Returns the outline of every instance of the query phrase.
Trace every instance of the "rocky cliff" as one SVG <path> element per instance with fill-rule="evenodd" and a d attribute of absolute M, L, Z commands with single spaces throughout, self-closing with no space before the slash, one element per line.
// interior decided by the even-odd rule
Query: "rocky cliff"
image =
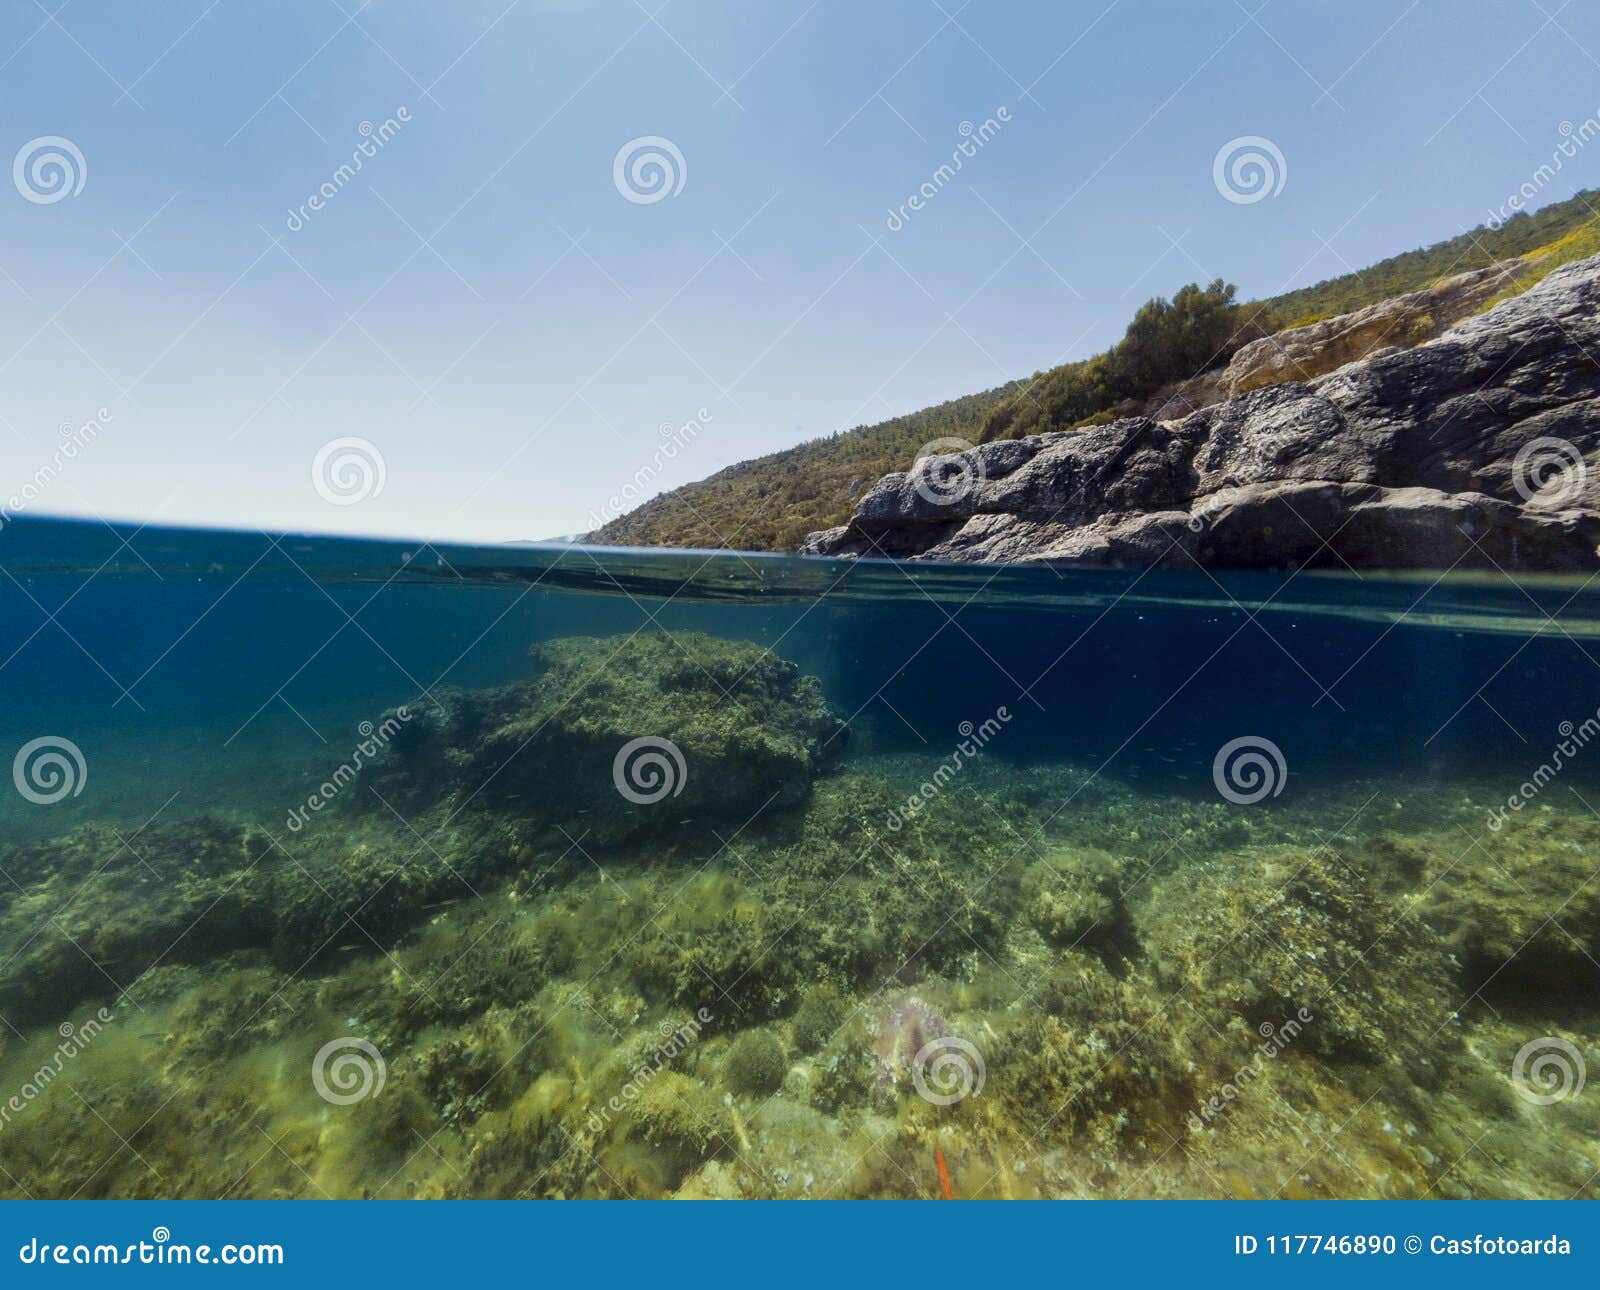
<path fill-rule="evenodd" d="M 1561 268 L 1531 290 L 1408 351 L 1379 353 L 1309 381 L 1284 381 L 1248 391 L 1170 422 L 1135 415 L 1101 427 L 988 444 L 887 475 L 865 494 L 846 525 L 810 535 L 801 554 L 1092 565 L 1260 568 L 1497 568 L 1531 571 L 1600 570 L 1600 480 L 1588 466 L 1600 444 L 1600 256 Z"/>
<path fill-rule="evenodd" d="M 1234 356 L 1222 377 L 1221 385 L 1229 396 L 1292 380 L 1309 380 L 1354 362 L 1414 347 L 1433 339 L 1475 313 L 1529 271 L 1527 262 L 1515 259 L 1450 277 L 1429 287 L 1385 300 L 1357 311 L 1277 333 L 1245 345 Z"/>

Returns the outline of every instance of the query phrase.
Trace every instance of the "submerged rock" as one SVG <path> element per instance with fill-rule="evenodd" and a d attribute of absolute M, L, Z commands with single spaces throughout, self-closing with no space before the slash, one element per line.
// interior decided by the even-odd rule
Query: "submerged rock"
<path fill-rule="evenodd" d="M 608 638 L 569 638 L 533 645 L 534 679 L 490 690 L 442 689 L 408 706 L 412 717 L 364 775 L 366 797 L 413 808 L 441 801 L 457 810 L 471 805 L 563 825 L 602 841 L 670 827 L 689 817 L 727 818 L 737 825 L 767 808 L 799 806 L 809 796 L 812 780 L 847 739 L 848 727 L 828 708 L 817 680 L 761 646 L 691 633 L 655 632 Z"/>
<path fill-rule="evenodd" d="M 661 833 L 692 821 L 689 845 L 715 848 L 714 822 L 726 821 L 729 832 L 808 801 L 813 779 L 846 738 L 847 726 L 827 707 L 817 680 L 756 644 L 663 632 L 615 638 L 571 638 L 534 646 L 534 679 L 494 690 L 443 690 L 410 708 L 379 755 L 313 827 L 283 833 L 212 820 L 150 824 L 131 837 L 106 825 L 88 825 L 54 840 L 0 848 L 0 866 L 12 881 L 0 897 L 0 947 L 7 947 L 0 1015 L 16 1026 L 59 1017 L 86 997 L 130 998 L 141 1007 L 143 974 L 176 964 L 202 964 L 234 950 L 262 950 L 287 971 L 325 970 L 345 955 L 386 951 L 433 910 L 481 895 L 485 885 L 535 864 L 545 873 L 577 846 L 587 852 L 646 833 Z M 736 922 L 724 944 L 732 982 L 749 969 L 748 989 L 765 989 L 761 946 Z M 411 1010 L 447 1015 L 466 1009 L 458 988 L 425 990 Z M 661 954 L 662 971 L 674 981 L 690 970 L 676 944 Z M 527 952 L 529 972 L 560 945 L 554 937 L 538 954 Z M 480 984 L 487 993 L 496 973 L 485 969 Z"/>
<path fill-rule="evenodd" d="M 1418 915 L 1439 931 L 1461 960 L 1468 986 L 1503 1012 L 1587 1010 L 1600 995 L 1600 882 L 1596 881 L 1595 850 L 1600 841 L 1600 822 L 1587 812 L 1558 812 L 1535 807 L 1487 833 L 1480 847 L 1463 857 L 1461 834 L 1447 834 L 1418 847 L 1425 864 Z"/>
<path fill-rule="evenodd" d="M 1600 446 L 1600 256 L 1562 267 L 1534 288 L 1418 347 L 1350 364 L 1317 378 L 1259 388 L 1170 422 L 1135 416 L 1102 426 L 988 444 L 884 477 L 861 499 L 847 525 L 809 536 L 802 554 L 1147 567 L 1320 568 L 1469 568 L 1538 571 L 1600 570 L 1600 479 L 1582 465 Z"/>
<path fill-rule="evenodd" d="M 757 821 L 731 850 L 654 841 L 546 872 L 559 848 L 527 840 L 544 826 L 471 807 L 449 824 L 447 804 L 410 819 L 336 813 L 264 852 L 257 832 L 218 822 L 150 826 L 125 841 L 195 900 L 238 890 L 252 914 L 210 928 L 211 945 L 239 935 L 277 948 L 218 951 L 206 966 L 178 965 L 147 932 L 176 909 L 109 827 L 79 828 L 50 844 L 0 847 L 3 953 L 29 956 L 51 936 L 50 914 L 88 950 L 135 946 L 102 965 L 127 981 L 152 960 L 99 1036 L 83 1035 L 59 1080 L 5 1124 L 1 1195 L 701 1196 L 939 1196 L 942 1156 L 956 1196 L 1592 1195 L 1600 1111 L 1587 1095 L 1534 1111 L 1517 1081 L 1536 1045 L 1581 1051 L 1588 1041 L 1600 899 L 1591 880 L 1600 825 L 1580 801 L 1553 794 L 1483 831 L 1493 792 L 1444 793 L 1428 782 L 1380 818 L 1357 819 L 1375 784 L 1312 795 L 1224 829 L 1229 813 L 1065 768 L 977 762 L 893 832 L 882 821 L 933 768 L 929 758 L 868 758 L 819 782 L 804 808 Z M 378 1052 L 387 1077 L 364 1101 L 332 1106 L 315 1087 L 314 1060 L 330 1042 L 356 1039 Z M 78 1020 L 66 960 L 55 949 L 27 961 L 35 1020 Z M 53 1062 L 64 1029 L 6 1030 L 12 1088 Z M 483 882 L 519 867 L 520 880 L 493 891 Z"/>
<path fill-rule="evenodd" d="M 14 883 L 0 900 L 0 946 L 9 946 L 0 994 L 0 1014 L 15 1025 L 55 1019 L 88 996 L 117 997 L 146 971 L 159 965 L 203 962 L 229 950 L 264 945 L 270 935 L 273 915 L 270 884 L 262 879 L 261 864 L 273 845 L 263 831 L 207 819 L 172 823 L 157 822 L 125 833 L 108 825 L 86 825 L 56 840 L 0 849 L 0 866 Z"/>
<path fill-rule="evenodd" d="M 758 1097 L 767 1097 L 777 1092 L 783 1082 L 788 1066 L 781 1044 L 769 1030 L 748 1031 L 733 1042 L 724 1066 L 724 1080 L 728 1088 L 737 1093 Z"/>
<path fill-rule="evenodd" d="M 1460 999 L 1452 982 L 1448 951 L 1437 935 L 1386 894 L 1378 882 L 1331 848 L 1272 847 L 1239 851 L 1204 865 L 1183 867 L 1135 901 L 1134 918 L 1148 958 L 1164 987 L 1200 1004 L 1219 1028 L 1235 1016 L 1266 1038 L 1292 1022 L 1304 1028 L 1302 1046 L 1337 1059 L 1371 1062 L 1401 1059 L 1421 1084 L 1455 1040 L 1448 1024 Z"/>

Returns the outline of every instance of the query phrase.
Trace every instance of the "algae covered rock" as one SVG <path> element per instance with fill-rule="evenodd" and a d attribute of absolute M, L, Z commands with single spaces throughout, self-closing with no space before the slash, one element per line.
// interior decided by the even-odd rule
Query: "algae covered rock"
<path fill-rule="evenodd" d="M 445 689 L 407 706 L 408 719 L 363 777 L 373 796 L 421 807 L 439 799 L 458 808 L 469 803 L 554 823 L 572 822 L 602 841 L 672 827 L 689 818 L 722 817 L 740 823 L 768 807 L 791 807 L 806 801 L 813 778 L 847 738 L 847 726 L 829 710 L 817 681 L 762 646 L 693 633 L 656 632 L 606 638 L 565 638 L 532 646 L 533 679 L 503 687 L 472 691 Z"/>
<path fill-rule="evenodd" d="M 719 996 L 750 1017 L 774 1015 L 785 1007 L 801 974 L 791 946 L 798 912 L 778 900 L 763 901 L 737 881 L 686 883 L 694 898 L 671 900 L 619 954 L 635 982 L 647 997 L 696 1008 Z"/>
<path fill-rule="evenodd" d="M 1504 818 L 1463 863 L 1461 835 L 1445 834 L 1418 847 L 1424 867 L 1417 912 L 1424 921 L 1439 931 L 1461 960 L 1468 985 L 1493 999 L 1496 1005 L 1555 1001 L 1586 1006 L 1600 993 L 1600 886 L 1595 880 L 1600 824 L 1590 813 L 1537 809 Z"/>
<path fill-rule="evenodd" d="M 107 825 L 86 825 L 54 840 L 0 849 L 0 866 L 13 878 L 0 900 L 0 946 L 10 947 L 5 981 L 0 983 L 0 1010 L 15 1022 L 52 1020 L 89 995 L 116 996 L 148 970 L 162 964 L 202 962 L 228 950 L 265 945 L 272 929 L 272 895 L 264 864 L 273 844 L 263 831 L 206 819 L 171 823 L 154 822 L 132 836 Z"/>
<path fill-rule="evenodd" d="M 1244 850 L 1177 871 L 1135 907 L 1135 920 L 1148 961 L 1165 988 L 1178 991 L 1220 1031 L 1236 1016 L 1264 1035 L 1306 1010 L 1304 1045 L 1328 1056 L 1372 1062 L 1401 1057 L 1420 1074 L 1451 1041 L 1446 1026 L 1460 997 L 1452 982 L 1451 954 L 1438 936 L 1344 857 L 1327 847 L 1305 849 L 1285 846 Z"/>
<path fill-rule="evenodd" d="M 632 1129 L 641 1140 L 664 1151 L 685 1170 L 732 1147 L 735 1137 L 732 1115 L 711 1089 L 675 1071 L 668 1070 L 660 1073 L 643 1086 L 632 1109 Z"/>
<path fill-rule="evenodd" d="M 1133 935 L 1124 901 L 1123 890 L 1134 885 L 1145 868 L 1139 861 L 1085 848 L 1063 848 L 1026 870 L 1022 887 L 1027 920 L 1046 941 L 1058 947 L 1090 949 L 1115 962 L 1133 950 Z"/>
<path fill-rule="evenodd" d="M 792 1022 L 795 1046 L 802 1054 L 820 1051 L 840 1030 L 853 1015 L 853 1008 L 831 983 L 822 982 L 806 992 Z"/>
<path fill-rule="evenodd" d="M 1040 983 L 1037 1012 L 1018 1016 L 1001 1031 L 1000 1059 L 994 1062 L 996 1093 L 1013 1114 L 1026 1124 L 1054 1124 L 1059 1132 L 1085 1134 L 1104 1147 L 1138 1136 L 1165 1143 L 1181 1136 L 1183 1112 L 1193 1099 L 1189 1061 L 1176 1040 L 1160 994 L 1119 979 L 1085 958 L 1068 955 Z"/>
<path fill-rule="evenodd" d="M 53 840 L 0 849 L 0 864 L 16 881 L 0 898 L 0 952 L 9 960 L 0 984 L 0 1012 L 19 1024 L 56 1019 L 84 998 L 129 995 L 141 1006 L 159 996 L 161 981 L 146 991 L 145 974 L 181 965 L 206 963 L 237 951 L 269 950 L 279 967 L 294 972 L 327 967 L 344 952 L 386 950 L 439 902 L 477 895 L 475 884 L 509 866 L 497 848 L 497 830 L 461 825 L 455 837 L 425 844 L 416 836 L 383 836 L 351 843 L 336 833 L 300 837 L 290 851 L 267 830 L 204 818 L 151 824 L 136 833 L 91 823 Z"/>
<path fill-rule="evenodd" d="M 731 1046 L 724 1068 L 724 1081 L 733 1092 L 761 1097 L 773 1095 L 781 1087 L 788 1067 L 781 1044 L 769 1031 L 759 1030 L 741 1035 Z"/>

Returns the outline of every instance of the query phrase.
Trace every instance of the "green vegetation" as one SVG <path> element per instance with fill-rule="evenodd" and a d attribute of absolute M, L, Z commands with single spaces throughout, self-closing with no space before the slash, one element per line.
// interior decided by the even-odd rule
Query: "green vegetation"
<path fill-rule="evenodd" d="M 1413 786 L 1375 780 L 1315 789 L 1263 813 L 1117 782 L 1079 765 L 974 761 L 908 827 L 888 834 L 883 812 L 933 772 L 933 756 L 857 757 L 793 809 L 751 822 L 733 855 L 711 829 L 603 846 L 563 869 L 564 838 L 540 839 L 525 864 L 404 931 L 379 933 L 313 971 L 217 941 L 199 962 L 160 962 L 119 997 L 110 981 L 76 1007 L 47 1003 L 0 1047 L 0 1084 L 30 1091 L 4 1124 L 0 1196 L 751 1197 L 937 1197 L 939 1148 L 959 1197 L 1592 1195 L 1600 1106 L 1575 1096 L 1554 1115 L 1528 1113 L 1513 1069 L 1531 1035 L 1580 1046 L 1591 1028 L 1600 896 L 1585 887 L 1600 823 L 1576 801 L 1522 813 L 1482 840 L 1483 859 L 1462 859 L 1461 838 L 1502 790 L 1489 782 Z M 454 867 L 469 861 L 516 811 L 478 799 L 461 836 L 417 819 Z M 379 837 L 350 812 L 323 812 L 301 840 Z M 162 864 L 214 850 L 214 833 L 199 828 L 165 837 Z M 536 956 L 557 924 L 577 931 L 558 967 Z M 0 862 L 49 859 L 50 845 L 0 845 Z M 92 836 L 80 830 L 54 844 L 67 860 Z M 1304 1132 L 1306 1146 L 1284 1151 L 1285 1122 Z M 380 825 L 396 845 L 411 829 L 399 820 Z M 13 895 L 28 904 L 41 894 L 38 876 Z"/>
<path fill-rule="evenodd" d="M 1600 214 L 1586 193 L 1533 214 L 1518 214 L 1498 229 L 1479 228 L 1427 248 L 1406 252 L 1359 271 L 1258 302 L 1234 305 L 1234 289 L 1218 280 L 1203 290 L 1195 283 L 1181 288 L 1170 302 L 1157 298 L 1139 309 L 1123 340 L 1101 355 L 1040 373 L 989 414 L 980 440 L 1006 439 L 1109 421 L 1122 401 L 1147 399 L 1163 387 L 1226 364 L 1239 347 L 1259 337 L 1353 311 L 1426 286 L 1442 279 L 1519 256 L 1528 257 L 1531 269 L 1500 298 L 1522 292 L 1559 265 L 1600 250 Z"/>
<path fill-rule="evenodd" d="M 769 1030 L 756 1030 L 740 1036 L 731 1047 L 724 1071 L 725 1082 L 733 1092 L 763 1097 L 776 1093 L 781 1086 L 788 1068 L 781 1045 Z"/>
<path fill-rule="evenodd" d="M 810 531 L 843 523 L 862 492 L 888 471 L 905 468 L 922 446 L 937 438 L 961 438 L 975 441 L 988 413 L 1023 383 L 1019 381 L 874 425 L 813 440 L 784 451 L 732 466 L 702 481 L 665 493 L 594 532 L 593 541 L 621 545 L 666 545 L 754 550 L 794 550 Z"/>
<path fill-rule="evenodd" d="M 1586 236 L 1592 246 L 1600 225 L 1600 195 L 1586 191 L 1532 214 L 1519 213 L 1497 229 L 1480 227 L 1429 247 L 1403 253 L 1356 272 L 1280 295 L 1265 303 L 1283 318 L 1283 326 L 1292 327 L 1345 313 L 1422 287 L 1441 279 L 1519 256 L 1538 257 L 1545 272 L 1589 252 L 1568 256 L 1550 264 L 1545 257 L 1567 239 Z"/>
<path fill-rule="evenodd" d="M 1123 339 L 1107 351 L 1084 362 L 1063 365 L 1040 375 L 990 413 L 981 433 L 981 440 L 1010 439 L 1111 419 L 1113 410 L 1122 400 L 1148 398 L 1164 386 L 1225 364 L 1242 345 L 1276 330 L 1270 312 L 1235 303 L 1236 287 L 1219 279 L 1204 288 L 1192 283 L 1180 289 L 1170 302 L 1159 297 L 1146 303 L 1136 314 Z"/>
<path fill-rule="evenodd" d="M 1572 228 L 1554 241 L 1542 245 L 1525 254 L 1529 264 L 1528 271 L 1484 308 L 1489 308 L 1505 299 L 1525 291 L 1562 265 L 1600 253 L 1600 218 L 1593 218 Z"/>
<path fill-rule="evenodd" d="M 592 540 L 606 544 L 661 545 L 793 551 L 808 532 L 844 523 L 863 491 L 888 471 L 908 468 L 919 448 L 938 438 L 998 439 L 1110 420 L 1122 400 L 1145 398 L 1168 382 L 1184 379 L 1225 361 L 1235 347 L 1253 336 L 1345 313 L 1517 255 L 1529 259 L 1529 271 L 1506 295 L 1527 289 L 1555 267 L 1600 251 L 1600 203 L 1588 192 L 1530 214 L 1518 214 L 1497 229 L 1481 227 L 1434 245 L 1393 256 L 1367 268 L 1257 302 L 1239 305 L 1224 282 L 1183 287 L 1171 300 L 1154 299 L 1140 309 L 1123 340 L 1106 353 L 875 425 L 859 427 L 735 465 L 699 482 L 665 493 L 594 532 Z"/>

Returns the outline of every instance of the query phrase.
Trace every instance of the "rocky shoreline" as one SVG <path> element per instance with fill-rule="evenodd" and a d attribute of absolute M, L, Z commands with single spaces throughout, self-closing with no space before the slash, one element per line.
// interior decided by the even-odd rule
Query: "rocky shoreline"
<path fill-rule="evenodd" d="M 909 471 L 889 474 L 867 491 L 846 525 L 809 535 L 800 554 L 1122 567 L 1484 569 L 1518 573 L 1600 570 L 1600 485 L 1585 464 L 1600 443 L 1600 256 L 1562 267 L 1531 289 L 1408 350 L 1379 352 L 1312 380 L 1269 383 L 1170 421 L 1135 415 L 1098 427 L 986 444 L 957 454 L 924 458 Z M 1335 320 L 1316 326 L 1341 334 Z"/>

